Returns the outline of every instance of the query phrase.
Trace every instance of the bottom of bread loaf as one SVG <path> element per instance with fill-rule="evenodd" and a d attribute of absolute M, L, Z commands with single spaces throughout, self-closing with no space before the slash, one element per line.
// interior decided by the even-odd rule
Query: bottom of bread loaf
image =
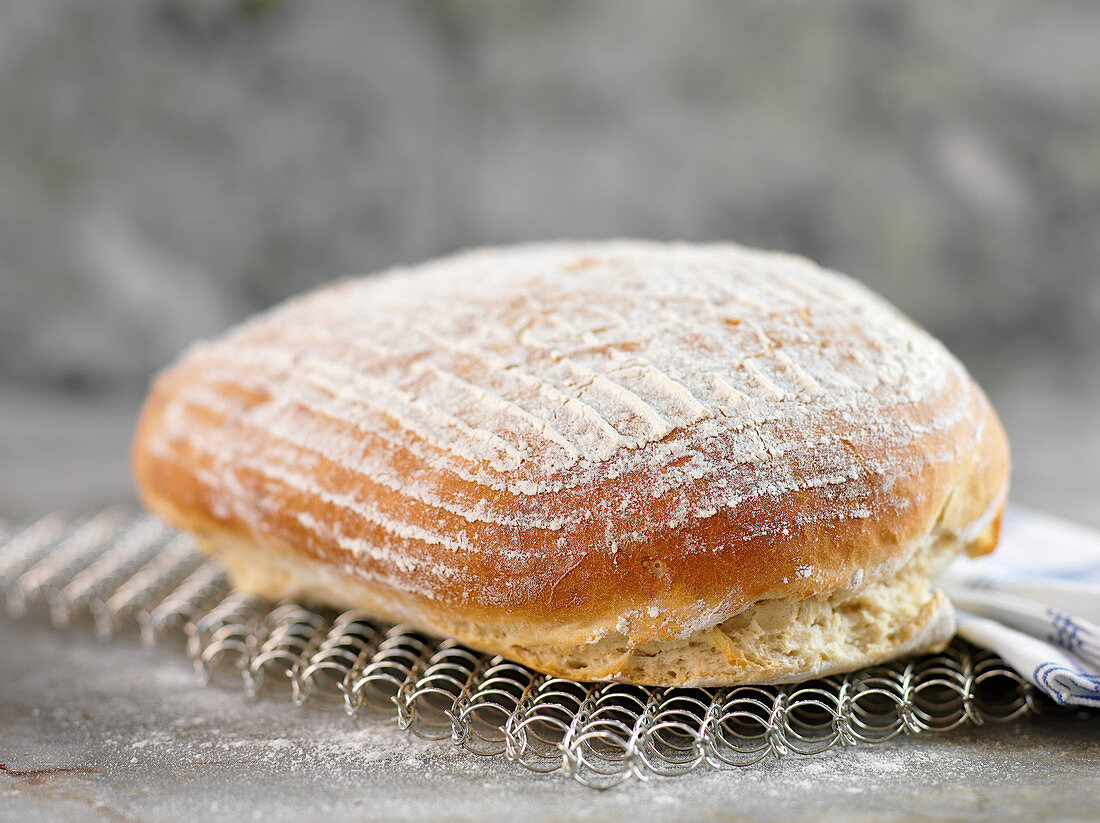
<path fill-rule="evenodd" d="M 677 640 L 653 641 L 630 647 L 622 635 L 614 633 L 593 644 L 564 648 L 548 644 L 518 649 L 511 655 L 537 669 L 580 680 L 611 680 L 650 685 L 713 686 L 790 683 L 853 670 L 911 654 L 942 651 L 955 633 L 955 610 L 941 591 L 929 591 L 930 576 L 910 566 L 902 572 L 857 593 L 843 592 L 796 601 L 789 598 L 762 600 L 718 625 Z M 921 567 L 941 552 L 929 549 L 914 558 Z"/>
<path fill-rule="evenodd" d="M 584 681 L 610 680 L 648 685 L 715 686 L 795 682 L 864 667 L 910 654 L 941 651 L 956 631 L 953 607 L 940 591 L 930 591 L 930 581 L 943 565 L 965 547 L 953 534 L 925 538 L 916 545 L 899 571 L 858 591 L 844 591 L 797 600 L 789 598 L 764 599 L 723 622 L 678 639 L 631 644 L 626 636 L 613 630 L 590 642 L 564 643 L 544 639 L 549 632 L 531 634 L 508 626 L 489 627 L 424 613 L 420 608 L 366 586 L 330 566 L 279 547 L 261 547 L 242 538 L 221 534 L 199 536 L 204 550 L 221 558 L 239 589 L 273 600 L 288 598 L 346 608 L 361 608 L 374 615 L 438 636 L 453 636 L 475 649 L 502 655 L 548 674 Z"/>

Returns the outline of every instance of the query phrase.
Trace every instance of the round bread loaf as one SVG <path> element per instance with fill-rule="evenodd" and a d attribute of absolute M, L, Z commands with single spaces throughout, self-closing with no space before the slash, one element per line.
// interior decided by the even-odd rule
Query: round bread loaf
<path fill-rule="evenodd" d="M 294 597 L 367 611 L 560 676 L 666 685 L 791 682 L 943 646 L 955 631 L 951 606 L 929 581 L 954 554 L 992 550 L 1007 489 L 1008 451 L 1003 430 L 983 393 L 942 345 L 860 284 L 797 257 L 742 248 L 619 241 L 558 243 L 472 251 L 420 266 L 342 282 L 279 306 L 212 342 L 196 345 L 156 380 L 143 411 L 134 446 L 134 468 L 144 502 L 223 559 L 238 587 L 271 598 Z"/>

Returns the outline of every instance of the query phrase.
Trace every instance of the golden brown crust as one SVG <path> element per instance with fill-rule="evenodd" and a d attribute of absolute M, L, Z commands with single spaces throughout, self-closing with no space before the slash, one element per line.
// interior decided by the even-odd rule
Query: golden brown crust
<path fill-rule="evenodd" d="M 452 627 L 469 624 L 486 636 L 507 635 L 511 646 L 543 642 L 575 647 L 619 631 L 632 646 L 681 639 L 722 622 L 762 599 L 801 599 L 865 587 L 896 573 L 922 538 L 949 534 L 973 554 L 992 550 L 1007 481 L 1008 451 L 1004 432 L 982 391 L 938 344 L 858 288 L 797 260 L 728 248 L 705 250 L 756 329 L 745 332 L 739 316 L 695 340 L 644 327 L 624 342 L 599 328 L 563 360 L 608 385 L 599 396 L 579 380 L 560 378 L 562 352 L 523 336 L 533 323 L 575 315 L 560 273 L 609 267 L 634 277 L 663 247 L 611 248 L 593 244 L 552 254 L 545 283 L 531 275 L 523 286 L 542 300 L 526 306 L 524 293 L 470 297 L 453 290 L 431 309 L 458 317 L 437 336 L 399 348 L 401 324 L 379 331 L 340 317 L 336 303 L 378 302 L 392 315 L 401 277 L 342 285 L 286 307 L 190 354 L 155 381 L 135 436 L 132 465 L 147 506 L 186 530 L 315 561 L 364 591 L 378 592 L 376 612 L 469 640 Z M 741 359 L 760 330 L 768 344 L 754 355 L 776 389 L 743 381 L 730 410 L 681 373 L 675 345 L 720 363 Z M 791 316 L 756 308 L 758 292 L 741 292 L 740 266 L 763 259 L 788 279 L 806 277 L 815 290 Z M 299 333 L 313 315 L 333 318 L 328 333 Z M 607 365 L 621 348 L 639 362 L 612 373 Z M 410 330 L 426 308 L 410 299 L 405 322 Z M 759 455 L 745 456 L 745 430 L 763 444 Z M 528 383 L 505 384 L 501 375 L 519 367 Z M 478 345 L 476 369 L 463 361 L 470 338 Z M 403 276 L 440 287 L 437 271 Z M 505 345 L 523 349 L 525 360 L 508 363 Z M 477 255 L 447 265 L 476 271 Z M 477 313 L 488 313 L 495 326 L 470 325 Z M 635 417 L 616 415 L 615 404 L 632 403 Z M 584 280 L 588 305 L 604 294 Z M 731 368 L 722 378 L 731 386 L 743 373 Z M 500 343 L 500 328 L 516 330 L 516 338 Z M 593 441 L 595 458 L 572 446 Z M 556 404 L 578 410 L 554 417 Z M 679 296 L 660 298 L 680 310 Z"/>

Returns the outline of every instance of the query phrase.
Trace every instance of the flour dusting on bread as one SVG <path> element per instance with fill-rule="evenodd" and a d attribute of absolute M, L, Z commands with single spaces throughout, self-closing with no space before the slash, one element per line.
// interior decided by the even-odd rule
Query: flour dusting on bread
<path fill-rule="evenodd" d="M 618 241 L 559 243 L 471 251 L 424 265 L 344 282 L 283 304 L 213 342 L 197 345 L 156 384 L 136 446 L 135 463 L 149 504 L 186 526 L 291 547 L 308 559 L 342 569 L 354 585 L 377 587 L 405 613 L 420 603 L 422 628 L 449 633 L 447 615 L 463 614 L 517 635 L 557 619 L 553 643 L 621 633 L 635 646 L 687 638 L 730 620 L 764 598 L 797 600 L 876 585 L 899 571 L 917 540 L 968 530 L 954 552 L 984 540 L 1005 492 L 1008 448 L 987 400 L 944 347 L 859 283 L 799 258 L 741 248 Z"/>

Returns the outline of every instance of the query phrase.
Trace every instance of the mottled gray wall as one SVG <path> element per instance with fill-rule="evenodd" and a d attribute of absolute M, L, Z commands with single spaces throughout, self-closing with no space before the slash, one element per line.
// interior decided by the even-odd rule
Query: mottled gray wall
<path fill-rule="evenodd" d="M 338 275 L 414 261 L 463 246 L 538 238 L 622 235 L 741 242 L 798 251 L 863 279 L 949 342 L 999 401 L 1011 425 L 1024 432 L 1053 413 L 1032 394 L 1097 392 L 1100 335 L 1100 4 L 1089 1 L 747 2 L 668 0 L 490 2 L 242 0 L 28 0 L 0 4 L 0 401 L 57 386 L 79 396 L 122 397 L 133 407 L 150 373 L 196 336 L 212 333 L 259 307 Z M 1039 383 L 1020 382 L 1020 363 Z"/>

